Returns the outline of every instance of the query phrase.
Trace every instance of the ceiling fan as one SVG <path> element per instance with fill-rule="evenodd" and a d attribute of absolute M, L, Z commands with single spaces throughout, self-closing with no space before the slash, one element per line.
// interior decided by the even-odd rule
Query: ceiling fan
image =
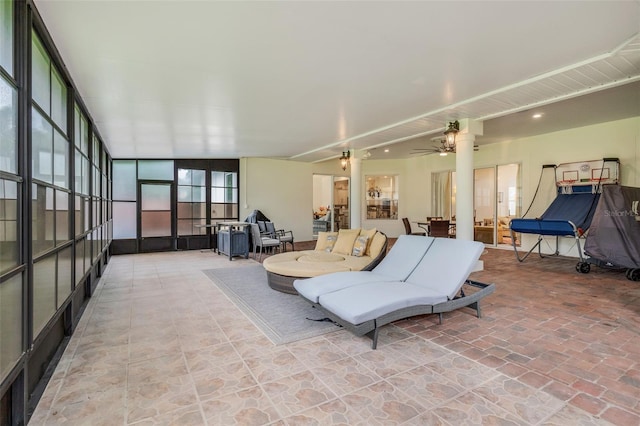
<path fill-rule="evenodd" d="M 440 146 L 435 145 L 429 148 L 416 148 L 412 149 L 411 155 L 428 155 L 432 154 L 437 153 L 441 156 L 445 156 L 450 153 L 454 154 L 456 151 L 455 145 L 452 146 L 448 144 L 446 138 L 440 137 L 441 136 L 434 138 L 433 137 L 432 141 L 440 143 Z M 474 151 L 478 151 L 479 149 L 478 145 L 474 145 Z"/>

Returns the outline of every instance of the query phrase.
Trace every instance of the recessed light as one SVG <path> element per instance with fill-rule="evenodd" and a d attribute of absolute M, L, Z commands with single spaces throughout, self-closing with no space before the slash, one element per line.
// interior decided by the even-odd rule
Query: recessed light
<path fill-rule="evenodd" d="M 541 118 L 543 114 L 541 113 L 535 113 L 532 117 L 535 119 Z"/>
<path fill-rule="evenodd" d="M 387 153 L 389 152 L 389 149 L 384 149 L 384 152 Z"/>

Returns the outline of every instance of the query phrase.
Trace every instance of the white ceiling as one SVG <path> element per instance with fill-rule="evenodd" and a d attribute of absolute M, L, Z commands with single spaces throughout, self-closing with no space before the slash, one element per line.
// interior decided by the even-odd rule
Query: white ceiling
<path fill-rule="evenodd" d="M 156 1 L 34 0 L 39 11 L 113 158 L 203 158 L 271 157 L 318 161 L 339 155 L 344 148 L 370 149 L 378 159 L 379 147 L 390 145 L 395 158 L 408 156 L 411 147 L 424 146 L 452 120 L 466 118 L 486 120 L 481 144 L 633 116 L 640 114 L 640 1 L 489 2 L 309 1 Z M 544 109 L 543 119 L 531 122 L 529 111 Z"/>

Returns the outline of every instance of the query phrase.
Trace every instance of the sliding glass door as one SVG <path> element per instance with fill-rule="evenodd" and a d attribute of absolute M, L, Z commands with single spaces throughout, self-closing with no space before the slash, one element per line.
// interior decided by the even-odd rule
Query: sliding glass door
<path fill-rule="evenodd" d="M 521 216 L 521 189 L 520 164 L 510 164 L 474 169 L 474 240 L 492 245 L 507 244 L 512 244 L 509 226 L 510 220 Z M 456 210 L 456 186 L 455 171 L 432 172 L 432 191 L 431 216 L 442 217 L 446 219 L 455 220 Z M 519 235 L 515 234 L 516 244 L 519 245 Z"/>
<path fill-rule="evenodd" d="M 495 244 L 495 208 L 496 204 L 495 191 L 495 179 L 496 171 L 494 167 L 474 169 L 474 240 L 482 242 L 486 244 Z"/>

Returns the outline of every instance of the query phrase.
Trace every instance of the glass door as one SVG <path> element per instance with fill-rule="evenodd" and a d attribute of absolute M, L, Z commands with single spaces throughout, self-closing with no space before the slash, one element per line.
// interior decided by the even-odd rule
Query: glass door
<path fill-rule="evenodd" d="M 140 233 L 140 251 L 149 251 L 173 249 L 174 242 L 172 204 L 172 182 L 159 182 L 139 182 L 139 189 L 140 198 L 138 216 L 140 221 L 139 225 Z"/>
<path fill-rule="evenodd" d="M 349 196 L 350 192 L 350 179 L 347 177 L 336 177 L 333 178 L 333 202 L 334 224 L 334 230 L 345 229 L 350 229 L 350 208 L 349 204 L 350 198 Z"/>
<path fill-rule="evenodd" d="M 497 167 L 497 216 L 496 220 L 497 226 L 497 244 L 512 244 L 511 235 L 509 229 L 509 223 L 512 218 L 517 218 L 521 217 L 521 189 L 520 168 L 520 164 L 513 164 L 501 165 Z M 520 245 L 520 233 L 515 233 L 516 245 Z"/>
<path fill-rule="evenodd" d="M 496 207 L 495 190 L 495 167 L 474 169 L 474 240 L 482 242 L 486 244 L 495 244 L 495 205 Z"/>
<path fill-rule="evenodd" d="M 329 175 L 313 175 L 313 237 L 317 238 L 318 232 L 336 231 L 350 228 L 350 179 L 346 177 L 341 177 Z"/>

